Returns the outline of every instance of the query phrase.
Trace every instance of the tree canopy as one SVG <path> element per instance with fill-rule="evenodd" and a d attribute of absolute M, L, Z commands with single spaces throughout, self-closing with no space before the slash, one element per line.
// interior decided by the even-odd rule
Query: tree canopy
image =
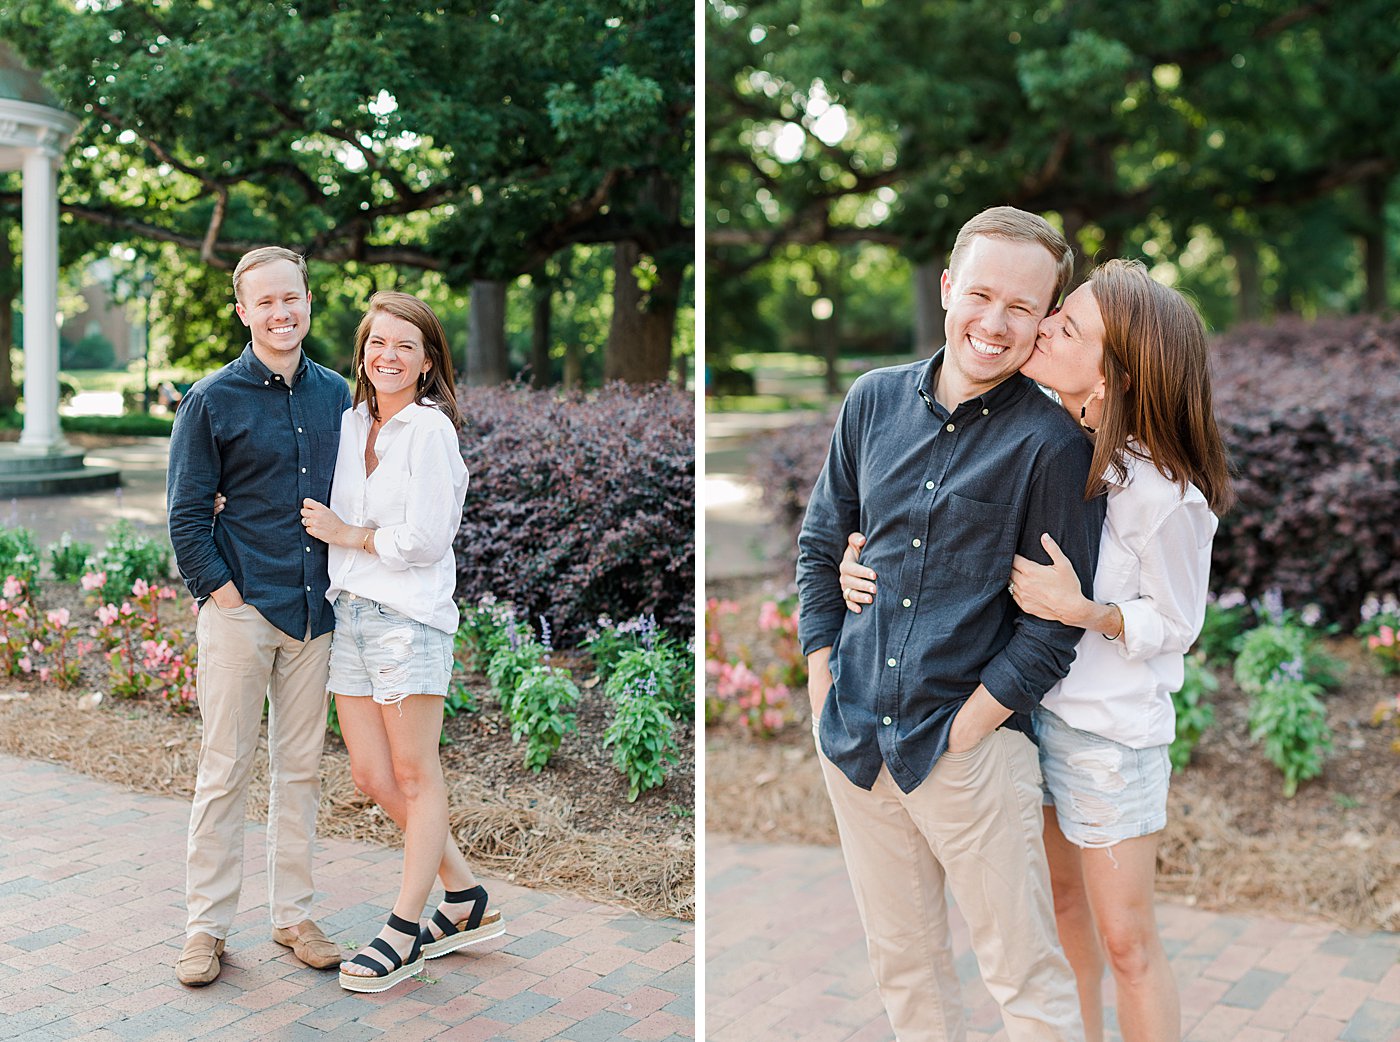
<path fill-rule="evenodd" d="M 1056 216 L 1079 249 L 1083 268 L 1097 256 L 1136 255 L 1198 294 L 1216 323 L 1283 310 L 1384 304 L 1386 210 L 1400 157 L 1400 9 L 1385 1 L 1177 0 L 1140 5 L 866 0 L 758 0 L 740 5 L 714 1 L 707 12 L 707 250 L 715 296 L 795 245 L 826 244 L 897 250 L 910 264 L 942 264 L 959 225 L 986 206 L 1008 204 Z"/>
<path fill-rule="evenodd" d="M 650 202 L 656 181 L 688 185 L 692 150 L 693 26 L 690 8 L 673 0 L 635 0 L 608 6 L 573 0 L 508 0 L 423 7 L 366 0 L 277 4 L 252 0 L 133 0 L 19 0 L 0 11 L 0 31 L 83 122 L 62 174 L 63 211 L 77 223 L 68 250 L 132 239 L 171 244 L 201 267 L 181 274 L 193 290 L 209 268 L 226 270 L 251 247 L 274 241 L 303 250 L 314 260 L 365 269 L 380 265 L 438 273 L 446 284 L 463 288 L 474 280 L 508 280 L 538 269 L 574 245 L 632 241 L 685 267 L 692 235 L 681 206 L 662 214 Z"/>

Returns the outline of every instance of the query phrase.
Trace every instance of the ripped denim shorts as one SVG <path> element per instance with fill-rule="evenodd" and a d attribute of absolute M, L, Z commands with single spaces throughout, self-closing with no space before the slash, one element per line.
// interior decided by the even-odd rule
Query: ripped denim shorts
<path fill-rule="evenodd" d="M 1096 734 L 1074 728 L 1054 713 L 1038 707 L 1033 716 L 1047 805 L 1053 805 L 1062 834 L 1080 848 L 1109 847 L 1117 842 L 1158 832 L 1166 826 L 1166 808 L 1171 769 L 1167 745 L 1135 749 Z"/>
<path fill-rule="evenodd" d="M 336 623 L 330 653 L 328 687 L 333 694 L 353 697 L 372 696 L 378 704 L 391 705 L 412 694 L 446 695 L 453 667 L 453 636 L 408 617 L 377 602 L 343 591 L 334 603 Z"/>

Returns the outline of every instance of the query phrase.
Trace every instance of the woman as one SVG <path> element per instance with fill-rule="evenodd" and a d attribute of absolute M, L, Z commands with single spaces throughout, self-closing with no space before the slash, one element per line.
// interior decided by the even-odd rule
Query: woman
<path fill-rule="evenodd" d="M 1007 592 L 1025 612 L 1085 629 L 1069 674 L 1046 695 L 1034 718 L 1046 791 L 1045 838 L 1061 941 L 1076 975 L 1087 1038 L 1103 1039 L 1102 980 L 1105 952 L 1115 980 L 1120 1029 L 1125 1042 L 1180 1039 L 1179 995 L 1154 922 L 1153 889 L 1158 834 L 1164 828 L 1174 722 L 1171 694 L 1183 681 L 1184 655 L 1202 627 L 1215 516 L 1232 502 L 1225 456 L 1213 417 L 1205 330 L 1197 312 L 1181 295 L 1152 281 L 1138 262 L 1109 261 L 1067 298 L 1063 309 L 1042 321 L 1033 354 L 1020 371 L 1054 391 L 1095 442 L 1088 497 L 1107 491 L 1108 505 L 1091 601 L 1084 597 L 1072 567 L 1048 534 L 1042 536 L 1050 566 L 1015 556 Z M 875 573 L 856 562 L 863 537 L 853 532 L 841 570 L 843 592 L 853 612 L 874 601 Z"/>
<path fill-rule="evenodd" d="M 356 787 L 375 800 L 404 831 L 405 845 L 402 885 L 386 925 L 362 952 L 340 966 L 340 986 L 355 992 L 382 992 L 422 969 L 425 960 L 504 933 L 501 914 L 487 909 L 487 895 L 448 833 L 448 801 L 438 753 L 458 612 L 452 597 L 456 581 L 452 542 L 459 527 L 468 479 L 455 432 L 460 425 L 445 334 L 432 309 L 412 295 L 382 291 L 374 295 L 355 336 L 353 408 L 344 413 L 330 506 L 305 499 L 301 516 L 309 534 L 329 544 L 330 591 L 336 614 L 329 680 Z M 419 923 L 436 874 L 447 892 L 426 926 Z"/>

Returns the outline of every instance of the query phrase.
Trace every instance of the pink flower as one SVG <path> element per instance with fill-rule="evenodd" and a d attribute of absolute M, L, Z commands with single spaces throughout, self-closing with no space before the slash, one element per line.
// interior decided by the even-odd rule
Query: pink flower
<path fill-rule="evenodd" d="M 47 611 L 46 616 L 50 624 L 56 627 L 66 627 L 70 621 L 70 614 L 69 610 L 65 608 Z"/>
<path fill-rule="evenodd" d="M 18 664 L 22 671 L 26 673 L 30 673 L 33 667 L 32 662 L 28 656 L 24 656 L 18 660 Z"/>
<path fill-rule="evenodd" d="M 767 729 L 775 731 L 781 728 L 784 722 L 782 713 L 775 709 L 767 709 L 762 715 L 762 722 Z"/>
<path fill-rule="evenodd" d="M 36 652 L 43 652 L 44 646 L 37 638 L 31 642 L 31 648 Z"/>
<path fill-rule="evenodd" d="M 85 574 L 80 581 L 81 588 L 87 591 L 91 591 L 101 588 L 106 582 L 107 577 L 105 571 L 97 571 Z"/>
<path fill-rule="evenodd" d="M 93 642 L 80 640 L 75 643 L 75 648 L 76 654 L 80 656 L 85 655 L 91 651 L 94 647 Z"/>
<path fill-rule="evenodd" d="M 99 621 L 105 626 L 111 626 L 118 618 L 120 613 L 118 608 L 113 604 L 109 603 L 98 608 L 97 613 Z"/>
<path fill-rule="evenodd" d="M 144 597 L 149 591 L 149 586 L 145 579 L 137 578 L 133 584 L 132 589 L 132 595 L 137 598 Z"/>
<path fill-rule="evenodd" d="M 5 598 L 12 600 L 22 595 L 24 588 L 22 582 L 12 575 L 6 577 L 3 586 L 3 593 Z"/>
<path fill-rule="evenodd" d="M 767 632 L 781 627 L 783 619 L 782 613 L 775 601 L 764 601 L 760 608 L 758 624 L 761 630 Z"/>
<path fill-rule="evenodd" d="M 44 667 L 39 670 L 39 675 L 41 682 L 47 683 L 50 679 L 51 675 L 51 671 L 48 667 Z"/>
<path fill-rule="evenodd" d="M 1395 643 L 1395 632 L 1392 627 L 1383 624 L 1379 629 L 1380 642 L 1388 646 Z"/>

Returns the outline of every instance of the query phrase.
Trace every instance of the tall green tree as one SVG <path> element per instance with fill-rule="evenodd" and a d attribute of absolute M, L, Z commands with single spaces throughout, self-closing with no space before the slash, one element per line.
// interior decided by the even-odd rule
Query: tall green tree
<path fill-rule="evenodd" d="M 607 10 L 582 0 L 510 0 L 420 8 L 371 0 L 308 3 L 178 0 L 74 5 L 68 0 L 19 0 L 0 9 L 0 29 L 70 108 L 86 117 L 63 177 L 64 212 L 115 239 L 138 238 L 175 245 L 208 267 L 227 270 L 247 248 L 275 240 L 327 263 L 410 267 L 437 272 L 461 293 L 476 280 L 505 281 L 533 269 L 570 244 L 638 240 L 669 248 L 690 237 L 680 217 L 662 230 L 636 188 L 663 171 L 673 176 L 689 161 L 689 80 L 676 80 L 675 24 L 684 4 L 637 0 Z"/>

